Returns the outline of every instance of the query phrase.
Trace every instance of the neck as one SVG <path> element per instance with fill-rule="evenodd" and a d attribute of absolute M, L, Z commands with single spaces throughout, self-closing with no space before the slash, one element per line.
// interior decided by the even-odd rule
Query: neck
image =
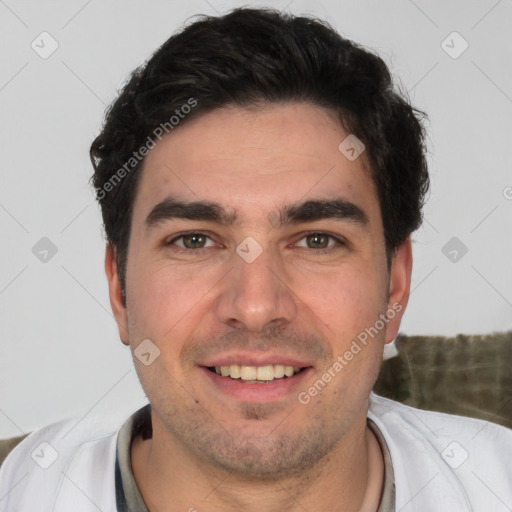
<path fill-rule="evenodd" d="M 363 421 L 355 422 L 336 447 L 313 468 L 303 473 L 298 477 L 268 480 L 242 477 L 209 465 L 203 460 L 198 460 L 186 449 L 153 423 L 153 438 L 145 441 L 140 438 L 134 439 L 131 450 L 132 465 L 134 476 L 142 496 L 150 512 L 161 510 L 177 511 L 190 510 L 214 512 L 240 511 L 255 512 L 264 509 L 270 512 L 291 512 L 309 510 L 329 510 L 339 512 L 373 512 L 377 510 L 383 485 L 384 465 L 382 454 L 377 440 L 366 424 L 366 416 Z"/>

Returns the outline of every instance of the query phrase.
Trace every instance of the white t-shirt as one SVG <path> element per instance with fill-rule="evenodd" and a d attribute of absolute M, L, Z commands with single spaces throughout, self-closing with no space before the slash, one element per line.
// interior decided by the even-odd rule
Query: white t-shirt
<path fill-rule="evenodd" d="M 485 421 L 415 409 L 371 393 L 368 417 L 377 428 L 389 451 L 395 483 L 395 510 L 403 512 L 510 512 L 512 505 L 512 430 Z M 112 419 L 86 417 L 82 421 L 66 420 L 36 430 L 13 449 L 0 468 L 0 512 L 97 512 L 98 508 L 104 512 L 117 512 L 115 485 L 116 448 L 122 425 Z"/>

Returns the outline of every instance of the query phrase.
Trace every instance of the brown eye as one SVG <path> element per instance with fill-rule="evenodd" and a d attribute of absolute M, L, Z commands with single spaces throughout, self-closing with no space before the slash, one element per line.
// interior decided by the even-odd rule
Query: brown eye
<path fill-rule="evenodd" d="M 328 249 L 332 248 L 337 245 L 343 245 L 342 241 L 335 237 L 326 233 L 314 232 L 315 233 L 310 233 L 301 238 L 300 242 L 304 241 L 304 243 L 298 243 L 297 246 L 307 248 L 320 250 L 324 249 Z M 333 243 L 329 243 L 332 239 Z"/>
<path fill-rule="evenodd" d="M 320 234 L 314 233 L 316 234 L 311 234 L 306 237 L 308 245 L 312 248 L 327 248 L 329 243 L 329 236 L 322 234 L 318 233 Z"/>
<path fill-rule="evenodd" d="M 206 248 L 215 245 L 208 236 L 202 233 L 197 233 L 187 233 L 179 236 L 166 243 L 167 246 L 175 245 L 181 248 L 190 250 Z M 208 246 L 206 245 L 210 239 L 211 244 Z"/>
<path fill-rule="evenodd" d="M 189 234 L 182 237 L 183 238 L 183 242 L 185 247 L 191 249 L 197 248 L 201 248 L 203 247 L 205 242 L 206 242 L 206 238 L 204 235 L 195 233 L 193 234 Z"/>

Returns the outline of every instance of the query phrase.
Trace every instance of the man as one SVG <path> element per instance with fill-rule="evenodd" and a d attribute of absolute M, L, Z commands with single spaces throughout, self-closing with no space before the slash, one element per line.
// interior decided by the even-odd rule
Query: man
<path fill-rule="evenodd" d="M 482 421 L 413 409 L 371 393 L 382 359 L 383 347 L 395 338 L 408 301 L 412 263 L 410 235 L 421 223 L 421 209 L 428 184 L 422 115 L 394 90 L 385 62 L 317 21 L 266 10 L 238 9 L 225 16 L 199 20 L 168 40 L 132 77 L 107 114 L 103 130 L 92 145 L 93 181 L 101 207 L 108 241 L 105 262 L 111 302 L 122 342 L 130 347 L 140 381 L 150 403 L 117 427 L 94 419 L 57 423 L 32 433 L 13 449 L 0 468 L 0 511 L 34 510 L 207 511 L 475 511 L 508 510 L 512 505 L 512 432 Z M 53 450 L 57 455 L 44 470 L 33 462 Z"/>

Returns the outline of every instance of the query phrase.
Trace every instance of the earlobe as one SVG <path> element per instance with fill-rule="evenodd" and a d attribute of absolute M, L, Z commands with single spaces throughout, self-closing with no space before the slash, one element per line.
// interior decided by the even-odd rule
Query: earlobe
<path fill-rule="evenodd" d="M 118 328 L 120 339 L 125 345 L 129 345 L 128 331 L 127 326 L 127 310 L 124 304 L 121 285 L 119 279 L 117 269 L 117 264 L 115 254 L 115 250 L 111 244 L 107 244 L 105 255 L 105 270 L 108 282 L 110 303 Z"/>
<path fill-rule="evenodd" d="M 401 320 L 406 308 L 409 299 L 412 267 L 412 244 L 409 236 L 400 246 L 396 248 L 391 265 L 389 285 L 388 308 L 388 312 L 389 322 L 386 331 L 386 343 L 392 342 L 398 334 Z"/>

